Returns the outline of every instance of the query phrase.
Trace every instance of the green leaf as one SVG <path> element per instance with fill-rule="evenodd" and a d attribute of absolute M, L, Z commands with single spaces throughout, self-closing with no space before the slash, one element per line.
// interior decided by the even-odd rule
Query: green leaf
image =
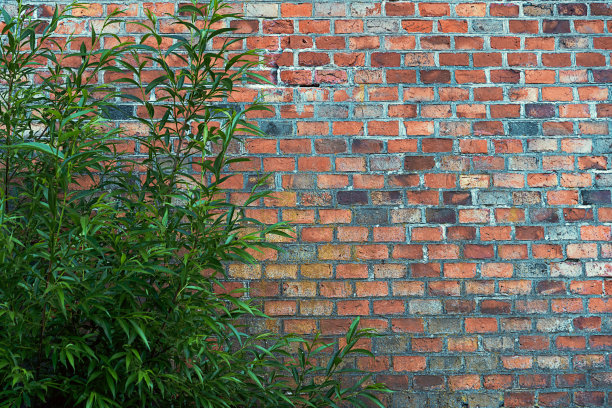
<path fill-rule="evenodd" d="M 144 332 L 142 328 L 135 321 L 130 319 L 129 321 L 147 348 L 148 349 L 150 350 L 150 347 L 148 341 Z"/>
<path fill-rule="evenodd" d="M 3 145 L 2 148 L 12 149 L 16 150 L 35 151 L 48 154 L 57 158 L 62 159 L 64 158 L 64 154 L 57 149 L 53 149 L 50 145 L 44 143 L 38 142 L 24 142 L 13 145 Z"/>

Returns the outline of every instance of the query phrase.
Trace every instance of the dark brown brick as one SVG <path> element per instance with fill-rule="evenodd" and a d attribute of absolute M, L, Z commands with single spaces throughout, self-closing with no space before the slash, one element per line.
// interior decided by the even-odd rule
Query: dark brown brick
<path fill-rule="evenodd" d="M 337 194 L 338 204 L 343 205 L 364 205 L 368 204 L 368 195 L 366 191 L 339 191 Z"/>
<path fill-rule="evenodd" d="M 612 16 L 612 5 L 605 3 L 591 3 L 590 5 L 591 15 L 594 16 Z"/>
<path fill-rule="evenodd" d="M 443 194 L 443 201 L 445 205 L 472 205 L 472 198 L 470 192 L 458 191 L 444 191 Z"/>
<path fill-rule="evenodd" d="M 435 156 L 407 156 L 404 161 L 404 166 L 405 170 L 429 170 L 435 168 Z"/>
<path fill-rule="evenodd" d="M 511 303 L 506 301 L 488 300 L 483 300 L 480 305 L 481 313 L 486 314 L 509 314 L 511 311 Z"/>
<path fill-rule="evenodd" d="M 439 209 L 426 209 L 426 219 L 428 223 L 443 224 L 456 223 L 456 214 L 455 210 L 446 208 L 441 208 Z"/>
<path fill-rule="evenodd" d="M 557 4 L 557 8 L 559 15 L 574 16 L 587 16 L 587 5 L 583 3 L 567 3 L 565 4 Z"/>
<path fill-rule="evenodd" d="M 444 388 L 444 380 L 442 376 L 426 375 L 418 375 L 414 377 L 414 385 L 416 389 L 429 390 L 436 389 L 440 389 Z"/>
<path fill-rule="evenodd" d="M 352 141 L 352 153 L 377 153 L 381 152 L 383 147 L 383 143 L 379 140 L 357 139 Z"/>
<path fill-rule="evenodd" d="M 544 20 L 542 24 L 543 32 L 549 34 L 570 33 L 570 20 Z"/>
<path fill-rule="evenodd" d="M 421 70 L 420 73 L 421 80 L 424 84 L 441 83 L 450 83 L 450 71 L 442 70 L 433 70 L 425 71 Z"/>

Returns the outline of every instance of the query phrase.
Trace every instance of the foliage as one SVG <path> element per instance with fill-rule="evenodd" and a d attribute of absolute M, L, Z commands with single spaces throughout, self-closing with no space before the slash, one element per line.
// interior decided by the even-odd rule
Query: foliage
<path fill-rule="evenodd" d="M 107 17 L 101 34 L 93 30 L 87 44 L 76 38 L 61 38 L 55 33 L 77 4 L 65 8 L 46 20 L 34 19 L 34 10 L 21 5 L 14 16 L 4 10 L 0 64 L 0 329 L 0 407 L 309 407 L 364 406 L 364 400 L 382 406 L 372 392 L 387 390 L 381 384 L 370 384 L 369 375 L 347 368 L 347 357 L 372 355 L 359 347 L 359 341 L 376 336 L 371 330 L 358 330 L 356 320 L 347 333 L 345 346 L 268 333 L 252 335 L 239 324 L 247 318 L 265 318 L 264 314 L 241 294 L 222 290 L 226 262 L 254 263 L 254 252 L 277 247 L 268 239 L 272 235 L 288 237 L 288 228 L 282 224 L 266 225 L 247 217 L 243 208 L 271 194 L 258 183 L 241 206 L 228 202 L 222 188 L 229 165 L 243 159 L 229 156 L 228 149 L 240 134 L 261 135 L 261 130 L 245 119 L 248 113 L 266 108 L 257 102 L 247 107 L 221 104 L 239 84 L 264 80 L 253 72 L 259 58 L 255 51 L 229 55 L 230 40 L 216 50 L 211 47 L 213 39 L 222 38 L 230 30 L 223 23 L 239 16 L 226 12 L 223 2 L 212 0 L 205 5 L 184 5 L 174 20 L 180 34 L 161 35 L 151 29 L 138 44 L 125 43 L 105 30 L 121 20 L 118 12 Z M 118 98 L 128 98 L 145 113 L 135 118 L 145 131 L 134 136 L 115 126 L 109 118 Z M 121 77 L 114 88 L 98 79 L 113 74 Z M 137 156 L 124 148 L 126 142 L 137 146 Z M 158 76 L 145 82 L 154 66 Z M 155 27 L 155 16 L 142 27 Z M 341 382 L 347 374 L 353 381 Z M 173 45 L 164 51 L 168 39 Z"/>

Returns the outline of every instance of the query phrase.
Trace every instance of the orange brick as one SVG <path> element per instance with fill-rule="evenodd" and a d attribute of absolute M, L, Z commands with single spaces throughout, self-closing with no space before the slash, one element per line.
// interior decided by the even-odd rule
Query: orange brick
<path fill-rule="evenodd" d="M 465 329 L 467 333 L 485 333 L 496 332 L 498 329 L 497 321 L 493 318 L 465 318 Z"/>
<path fill-rule="evenodd" d="M 423 371 L 426 367 L 426 358 L 422 356 L 393 356 L 393 366 L 394 370 L 399 372 L 404 371 L 414 372 L 419 371 Z"/>

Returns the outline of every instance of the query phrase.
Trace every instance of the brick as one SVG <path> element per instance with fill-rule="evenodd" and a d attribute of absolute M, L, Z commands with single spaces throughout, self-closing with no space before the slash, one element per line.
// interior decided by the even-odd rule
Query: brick
<path fill-rule="evenodd" d="M 395 2 L 393 3 L 387 3 L 385 6 L 385 12 L 387 16 L 411 16 L 415 14 L 415 4 L 410 2 Z"/>
<path fill-rule="evenodd" d="M 484 388 L 489 389 L 506 389 L 511 387 L 512 383 L 512 376 L 508 375 L 485 375 L 483 379 Z"/>
<path fill-rule="evenodd" d="M 414 376 L 414 385 L 416 389 L 426 390 L 441 389 L 444 387 L 444 379 L 442 376 L 426 375 L 420 376 Z"/>
<path fill-rule="evenodd" d="M 381 14 L 381 5 L 379 4 L 357 3 L 351 4 L 351 14 L 354 16 L 364 17 L 369 16 L 375 16 Z"/>
<path fill-rule="evenodd" d="M 465 318 L 465 328 L 466 332 L 473 333 L 488 333 L 497 331 L 497 323 L 496 319 L 492 318 Z"/>
<path fill-rule="evenodd" d="M 566 392 L 548 392 L 544 393 L 540 393 L 538 397 L 538 402 L 542 405 L 546 407 L 554 407 L 565 406 L 569 404 L 570 400 L 570 395 Z"/>
<path fill-rule="evenodd" d="M 338 315 L 343 316 L 349 315 L 354 316 L 361 315 L 359 316 L 369 315 L 369 302 L 366 300 L 347 300 L 343 301 L 337 301 L 337 309 Z"/>
<path fill-rule="evenodd" d="M 297 307 L 296 302 L 292 301 L 269 301 L 265 303 L 265 313 L 271 316 L 291 315 L 295 315 Z"/>
<path fill-rule="evenodd" d="M 431 70 L 427 71 L 420 71 L 421 81 L 426 84 L 431 83 L 450 83 L 450 71 L 444 70 Z"/>
<path fill-rule="evenodd" d="M 484 17 L 486 14 L 486 10 L 487 6 L 486 3 L 479 2 L 475 3 L 469 3 L 465 2 L 467 3 L 463 3 L 455 5 L 455 10 L 456 14 L 460 16 L 471 17 Z"/>
<path fill-rule="evenodd" d="M 454 391 L 458 390 L 479 389 L 481 386 L 480 381 L 480 377 L 477 375 L 466 374 L 468 375 L 449 376 L 449 388 Z"/>
<path fill-rule="evenodd" d="M 419 356 L 394 356 L 393 359 L 393 366 L 394 370 L 400 372 L 405 371 L 412 372 L 423 371 L 426 366 L 426 361 L 425 357 Z"/>
<path fill-rule="evenodd" d="M 508 392 L 504 394 L 504 404 L 510 407 L 530 407 L 534 405 L 535 399 L 535 394 L 530 392 Z"/>
<path fill-rule="evenodd" d="M 574 401 L 580 406 L 604 406 L 604 401 L 605 395 L 603 392 L 595 391 L 578 391 L 574 393 Z"/>
<path fill-rule="evenodd" d="M 457 338 L 448 338 L 448 350 L 452 352 L 475 352 L 478 348 L 478 343 L 476 337 L 461 337 Z"/>
<path fill-rule="evenodd" d="M 300 3 L 296 4 L 288 3 L 282 3 L 280 7 L 281 16 L 284 18 L 297 17 L 311 17 L 313 10 L 312 4 L 308 3 Z"/>
<path fill-rule="evenodd" d="M 547 337 L 541 336 L 521 336 L 519 339 L 519 345 L 520 349 L 525 350 L 541 350 L 549 348 L 549 341 Z"/>
<path fill-rule="evenodd" d="M 419 3 L 419 14 L 423 17 L 437 17 L 446 16 L 450 14 L 450 7 L 448 4 L 440 3 Z"/>

